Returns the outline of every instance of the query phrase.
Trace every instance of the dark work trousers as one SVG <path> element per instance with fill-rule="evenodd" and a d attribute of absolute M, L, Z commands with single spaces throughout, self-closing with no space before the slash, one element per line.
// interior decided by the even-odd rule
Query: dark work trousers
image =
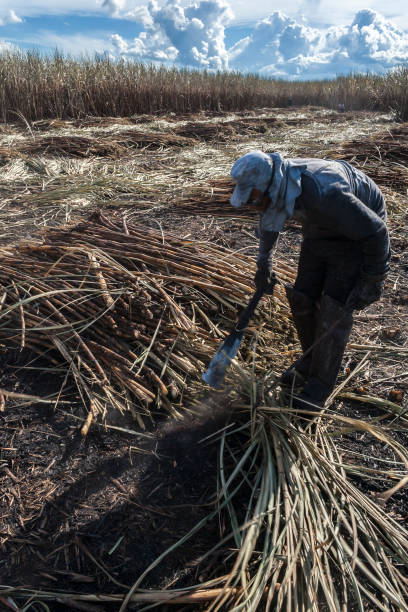
<path fill-rule="evenodd" d="M 319 301 L 323 292 L 344 305 L 351 291 L 356 284 L 361 272 L 363 260 L 363 254 L 359 243 L 355 241 L 336 239 L 317 239 L 305 238 L 302 244 L 299 260 L 297 277 L 293 288 L 303 293 L 315 301 Z"/>

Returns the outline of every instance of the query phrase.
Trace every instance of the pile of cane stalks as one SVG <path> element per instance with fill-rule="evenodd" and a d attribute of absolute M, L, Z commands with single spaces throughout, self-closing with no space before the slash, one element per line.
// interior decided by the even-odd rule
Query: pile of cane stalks
<path fill-rule="evenodd" d="M 318 417 L 306 424 L 308 420 L 294 418 L 293 411 L 269 399 L 254 410 L 253 397 L 247 407 L 253 415 L 249 423 L 224 431 L 220 439 L 218 508 L 198 524 L 179 542 L 166 551 L 139 577 L 125 596 L 91 598 L 86 601 L 115 601 L 121 603 L 120 612 L 124 612 L 130 603 L 142 602 L 199 604 L 206 603 L 205 612 L 216 611 L 246 612 L 282 610 L 295 612 L 329 610 L 334 612 L 373 610 L 385 612 L 408 610 L 408 533 L 403 524 L 385 513 L 384 505 L 397 489 L 407 483 L 408 451 L 393 439 L 393 415 L 385 409 L 380 422 L 349 418 L 329 411 L 322 415 L 310 413 L 308 418 Z M 162 591 L 143 591 L 144 580 L 161 561 L 218 515 L 224 515 L 226 528 L 218 544 L 202 556 L 201 563 L 208 562 L 217 551 L 228 546 L 233 563 L 229 573 L 195 587 Z M 393 476 L 402 479 L 391 489 L 372 497 L 363 494 L 352 482 L 351 474 L 365 479 L 371 470 L 344 460 L 338 446 L 341 434 L 349 431 L 358 431 L 379 439 L 393 450 L 400 463 Z M 384 469 L 376 471 L 384 477 L 391 473 Z M 404 416 L 399 428 L 406 426 L 407 420 Z"/>
<path fill-rule="evenodd" d="M 176 207 L 177 213 L 188 215 L 201 215 L 206 216 L 210 214 L 219 217 L 237 217 L 237 210 L 229 204 L 229 199 L 234 188 L 234 182 L 228 178 L 222 178 L 211 181 L 207 185 L 194 186 L 185 190 L 182 196 L 174 200 L 173 205 Z M 257 212 L 254 207 L 247 205 L 240 208 L 239 213 L 240 219 L 248 220 L 257 218 Z"/>
<path fill-rule="evenodd" d="M 406 185 L 408 177 L 408 146 L 407 142 L 408 130 L 408 124 L 406 123 L 392 129 L 378 132 L 365 139 L 361 138 L 343 143 L 339 150 L 332 150 L 328 152 L 328 157 L 346 160 L 360 168 L 374 180 L 381 187 L 385 186 L 406 193 Z"/>
<path fill-rule="evenodd" d="M 67 155 L 72 157 L 87 158 L 94 156 L 116 159 L 125 156 L 135 149 L 147 148 L 154 149 L 165 147 L 181 147 L 194 144 L 192 139 L 170 133 L 148 133 L 129 131 L 117 135 L 106 137 L 94 137 L 73 135 L 67 136 L 46 136 L 38 137 L 29 142 L 22 142 L 18 146 L 8 147 L 0 147 L 0 161 L 4 162 L 17 157 L 27 157 L 38 154 L 47 155 Z"/>
<path fill-rule="evenodd" d="M 259 215 L 258 210 L 252 204 L 247 204 L 240 207 L 239 210 L 231 206 L 229 200 L 233 191 L 235 184 L 230 178 L 221 178 L 210 181 L 206 184 L 198 186 L 194 186 L 184 190 L 183 195 L 174 199 L 172 203 L 175 209 L 178 214 L 200 216 L 206 216 L 211 215 L 217 218 L 236 218 L 242 221 L 250 222 L 254 225 L 257 224 Z"/>
<path fill-rule="evenodd" d="M 164 408 L 174 415 L 174 400 L 181 398 L 192 382 L 198 381 L 226 332 L 230 330 L 252 291 L 253 261 L 246 256 L 204 243 L 195 243 L 136 224 L 128 224 L 119 216 L 108 218 L 98 214 L 90 220 L 70 228 L 47 230 L 41 243 L 23 243 L 11 250 L 0 250 L 0 342 L 6 349 L 13 346 L 29 349 L 49 362 L 52 367 L 64 367 L 74 379 L 84 401 L 91 412 L 105 414 L 109 407 L 132 411 L 137 416 L 151 414 L 151 408 Z M 274 300 L 265 299 L 258 341 L 265 344 L 265 351 L 288 352 L 287 338 L 292 334 L 283 300 L 283 290 L 279 287 Z M 293 281 L 293 271 L 283 264 L 276 267 L 281 280 Z M 251 352 L 248 348 L 246 357 L 251 361 Z"/>

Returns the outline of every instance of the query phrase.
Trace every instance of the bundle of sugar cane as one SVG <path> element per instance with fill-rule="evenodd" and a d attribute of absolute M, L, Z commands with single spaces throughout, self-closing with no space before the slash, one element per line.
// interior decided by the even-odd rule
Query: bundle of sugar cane
<path fill-rule="evenodd" d="M 230 178 L 222 178 L 210 182 L 208 185 L 194 186 L 184 192 L 182 197 L 176 199 L 172 202 L 177 208 L 177 213 L 182 213 L 188 215 L 213 215 L 217 217 L 230 217 L 257 222 L 258 212 L 256 208 L 248 204 L 239 208 L 235 208 L 229 203 L 235 184 Z"/>
<path fill-rule="evenodd" d="M 79 119 L 43 119 L 31 122 L 33 131 L 47 131 L 51 130 L 79 128 L 100 127 L 123 125 L 131 125 L 139 123 L 147 123 L 158 119 L 154 116 L 150 115 L 139 115 L 132 117 L 99 117 L 90 115 Z"/>
<path fill-rule="evenodd" d="M 292 420 L 292 410 L 272 400 L 273 406 L 246 406 L 253 416 L 249 423 L 223 430 L 219 451 L 219 495 L 216 509 L 151 564 L 136 580 L 118 611 L 125 612 L 135 593 L 141 592 L 147 577 L 167 555 L 174 554 L 178 546 L 185 543 L 216 517 L 224 527 L 219 543 L 201 557 L 200 562 L 212 563 L 215 551 L 224 552 L 231 564 L 228 576 L 218 576 L 223 586 L 208 594 L 206 611 L 250 612 L 280 610 L 297 612 L 327 610 L 338 612 L 349 610 L 374 610 L 383 612 L 408 610 L 408 533 L 403 520 L 394 512 L 387 514 L 375 501 L 375 497 L 364 494 L 349 477 L 353 472 L 365 479 L 371 470 L 354 456 L 350 465 L 337 445 L 344 427 L 371 436 L 391 448 L 395 454 L 396 463 L 404 474 L 408 465 L 408 451 L 393 435 L 402 425 L 392 425 L 395 421 L 394 414 L 388 413 L 389 425 L 384 426 L 387 408 L 380 423 L 359 418 L 355 419 L 337 414 L 321 414 L 313 424 L 313 432 L 303 430 L 303 418 Z M 395 488 L 377 495 L 377 499 L 387 500 Z M 380 472 L 383 477 L 396 477 L 388 468 Z M 200 589 L 211 589 L 213 583 L 200 583 Z M 148 592 L 160 602 L 161 592 Z M 369 458 L 371 443 L 361 457 Z M 399 489 L 407 483 L 406 475 L 398 484 Z M 180 594 L 180 590 L 173 590 L 174 597 Z"/>
<path fill-rule="evenodd" d="M 251 222 L 254 226 L 258 224 L 259 212 L 258 208 L 249 203 L 238 208 L 233 207 L 229 201 L 233 191 L 235 184 L 230 178 L 222 178 L 210 182 L 207 185 L 195 186 L 185 190 L 182 197 L 173 200 L 172 204 L 177 207 L 177 213 L 189 216 L 212 216 L 218 218 L 228 218 L 237 221 Z M 290 218 L 286 223 L 286 227 L 298 227 L 298 223 Z"/>
<path fill-rule="evenodd" d="M 329 157 L 348 161 L 360 168 L 382 187 L 390 187 L 406 193 L 408 150 L 407 138 L 408 132 L 408 125 L 405 124 L 396 128 L 379 132 L 370 137 L 353 140 L 343 143 L 340 148 L 331 150 L 326 154 Z"/>
<path fill-rule="evenodd" d="M 408 123 L 389 130 L 378 132 L 370 137 L 362 139 L 349 141 L 342 144 L 341 148 L 343 152 L 362 161 L 367 160 L 368 157 L 372 157 L 374 161 L 392 161 L 406 165 L 408 161 L 408 145 L 407 141 L 408 131 Z"/>
<path fill-rule="evenodd" d="M 272 116 L 266 117 L 249 117 L 217 122 L 190 122 L 174 129 L 174 133 L 186 137 L 193 137 L 205 141 L 217 140 L 218 141 L 227 141 L 239 136 L 263 133 L 267 132 L 270 127 L 281 127 L 283 122 Z"/>
<path fill-rule="evenodd" d="M 170 133 L 142 132 L 132 130 L 105 137 L 94 137 L 73 135 L 67 136 L 44 136 L 29 142 L 22 142 L 12 147 L 0 147 L 0 157 L 10 159 L 21 156 L 36 154 L 49 155 L 67 155 L 82 158 L 94 156 L 116 158 L 126 155 L 131 149 L 148 147 L 156 149 L 166 146 L 174 146 L 179 147 L 194 144 L 196 140 Z"/>
<path fill-rule="evenodd" d="M 239 308 L 244 304 L 252 291 L 253 261 L 246 256 L 207 244 L 188 241 L 136 224 L 127 224 L 118 216 L 109 219 L 99 214 L 91 220 L 71 228 L 47 231 L 41 244 L 24 243 L 12 251 L 0 250 L 0 282 L 1 286 L 0 341 L 4 346 L 19 345 L 45 357 L 54 364 L 63 361 L 73 376 L 83 397 L 87 397 L 94 409 L 104 412 L 108 406 L 133 410 L 136 404 L 147 414 L 152 401 L 172 410 L 170 399 L 179 395 L 193 379 L 198 380 L 219 340 L 232 326 Z M 284 294 L 279 286 L 274 302 L 265 299 L 263 324 L 259 332 L 266 359 L 275 351 L 286 353 L 292 332 L 282 302 Z M 293 271 L 283 264 L 275 268 L 282 280 L 293 281 Z"/>

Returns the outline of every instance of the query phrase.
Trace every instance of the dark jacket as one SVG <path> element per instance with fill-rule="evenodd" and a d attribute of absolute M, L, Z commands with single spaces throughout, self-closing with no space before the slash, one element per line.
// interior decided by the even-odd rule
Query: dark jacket
<path fill-rule="evenodd" d="M 337 162 L 315 159 L 304 160 L 306 167 L 301 176 L 302 194 L 296 199 L 293 217 L 301 222 L 304 237 L 313 240 L 344 240 L 359 241 L 363 254 L 363 271 L 368 274 L 379 275 L 387 272 L 390 255 L 389 237 L 386 222 L 386 208 L 383 196 L 376 184 L 362 172 L 344 161 Z M 262 256 L 262 244 L 269 251 L 267 236 L 260 236 L 260 251 L 258 261 Z"/>

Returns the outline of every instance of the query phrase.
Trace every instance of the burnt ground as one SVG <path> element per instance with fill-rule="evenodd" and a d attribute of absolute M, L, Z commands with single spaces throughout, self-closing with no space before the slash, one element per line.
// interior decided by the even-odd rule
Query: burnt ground
<path fill-rule="evenodd" d="M 216 474 L 218 443 L 204 439 L 238 417 L 228 394 L 210 393 L 197 399 L 196 413 L 180 421 L 164 421 L 158 424 L 146 423 L 143 433 L 130 415 L 109 414 L 106 423 L 93 424 L 86 438 L 80 433 L 86 414 L 60 372 L 43 372 L 39 362 L 32 363 L 30 355 L 16 351 L 2 356 L 0 388 L 45 397 L 59 391 L 64 382 L 63 403 L 57 404 L 28 404 L 18 400 L 8 401 L 0 417 L 0 522 L 0 583 L 5 585 L 87 593 L 123 593 L 158 556 L 210 513 L 217 489 Z M 352 340 L 356 344 L 378 343 L 385 347 L 383 353 L 371 355 L 365 366 L 347 387 L 346 391 L 388 399 L 407 407 L 408 385 L 405 358 L 396 349 L 408 346 L 407 306 L 408 302 L 408 243 L 405 224 L 391 222 L 393 252 L 392 269 L 382 301 L 357 315 Z M 208 562 L 200 565 L 200 556 L 219 541 L 223 526 L 215 518 L 151 572 L 141 586 L 159 588 L 200 582 L 225 573 L 224 561 L 229 551 L 224 547 Z M 246 248 L 246 254 L 255 255 L 257 243 L 253 226 L 241 221 L 179 215 L 162 209 L 143 216 L 143 221 L 190 238 L 204 239 L 234 249 Z M 374 472 L 396 459 L 389 447 L 364 432 L 338 435 L 338 444 L 345 462 L 365 465 L 373 470 L 372 476 L 349 476 L 365 494 L 371 495 L 389 488 L 394 482 Z M 333 406 L 344 415 L 364 418 L 383 415 L 381 407 L 339 397 Z M 280 239 L 278 256 L 295 265 L 300 242 L 299 229 L 292 224 Z M 387 502 L 386 511 L 402 524 L 408 524 L 408 489 L 402 489 Z M 346 354 L 343 377 L 360 362 L 365 352 L 353 351 Z M 392 433 L 405 448 L 408 444 L 407 430 Z M 71 604 L 52 602 L 51 610 L 68 610 Z M 115 605 L 98 606 L 87 604 L 87 610 L 118 609 Z M 0 597 L 0 609 L 10 609 Z M 162 605 L 161 610 L 178 608 Z"/>
<path fill-rule="evenodd" d="M 88 593 L 123 592 L 163 552 L 207 516 L 214 506 L 218 445 L 206 437 L 224 426 L 232 415 L 227 397 L 209 393 L 193 408 L 194 412 L 181 421 L 165 421 L 137 433 L 133 418 L 111 413 L 104 425 L 93 426 L 85 438 L 79 432 L 83 421 L 78 405 L 54 409 L 48 405 L 14 406 L 2 414 L 0 473 L 2 482 L 2 524 L 7 526 L 1 533 L 0 571 L 2 584 Z M 219 539 L 219 521 L 214 519 L 201 531 L 161 563 L 144 581 L 144 588 L 200 583 L 208 578 L 208 563 L 201 567 L 200 555 Z M 0 380 L 0 387 L 44 395 L 59 390 L 60 380 L 49 381 L 49 375 L 32 378 L 15 369 L 22 359 L 9 357 Z M 220 570 L 226 549 L 221 549 L 212 559 L 214 576 L 226 573 Z M 133 433 L 115 430 L 111 427 L 120 427 Z M 67 609 L 65 603 L 51 609 Z"/>

